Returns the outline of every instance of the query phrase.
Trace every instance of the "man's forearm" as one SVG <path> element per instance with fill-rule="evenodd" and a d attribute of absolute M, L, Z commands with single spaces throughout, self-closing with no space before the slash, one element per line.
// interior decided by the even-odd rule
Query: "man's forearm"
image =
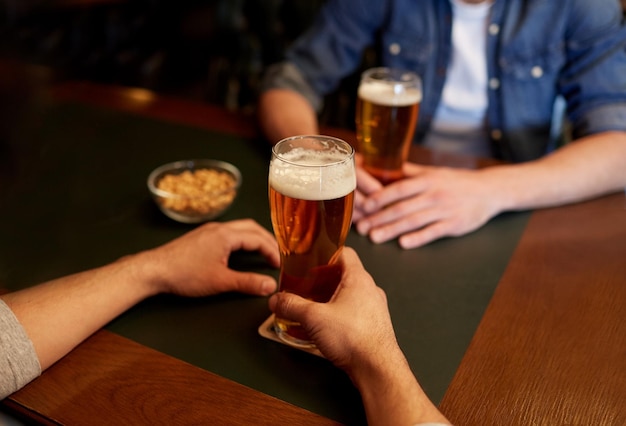
<path fill-rule="evenodd" d="M 36 286 L 2 296 L 23 326 L 32 341 L 38 356 L 42 369 L 47 368 L 70 351 L 83 340 L 133 305 L 154 293 L 156 287 L 149 282 L 130 256 L 103 267 L 67 276 Z"/>
<path fill-rule="evenodd" d="M 317 115 L 312 107 L 305 98 L 296 92 L 285 89 L 272 89 L 262 94 L 258 102 L 259 118 L 260 125 L 267 139 L 273 144 L 284 138 L 297 135 L 308 134 L 316 134 L 319 132 L 318 128 Z"/>
<path fill-rule="evenodd" d="M 424 392 L 413 374 L 405 358 L 398 349 L 379 363 L 374 363 L 352 377 L 362 396 L 369 424 L 373 426 L 378 425 L 413 425 L 421 423 L 440 423 L 445 424 L 449 423 L 445 417 L 430 400 Z"/>
<path fill-rule="evenodd" d="M 561 205 L 589 199 L 626 188 L 626 132 L 606 132 L 579 139 L 536 161 L 512 165 L 499 166 L 482 170 L 486 183 L 493 187 L 493 195 L 498 199 L 499 211 L 531 209 Z"/>

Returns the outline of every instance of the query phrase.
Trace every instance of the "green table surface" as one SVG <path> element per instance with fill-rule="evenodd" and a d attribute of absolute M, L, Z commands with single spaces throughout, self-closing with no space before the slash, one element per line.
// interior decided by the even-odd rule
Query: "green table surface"
<path fill-rule="evenodd" d="M 146 186 L 146 178 L 153 168 L 176 159 L 213 158 L 228 161 L 239 167 L 244 177 L 241 191 L 233 206 L 219 221 L 251 217 L 271 230 L 267 197 L 267 173 L 270 150 L 265 141 L 248 139 L 72 103 L 58 103 L 49 108 L 35 134 L 27 171 L 12 187 L 2 203 L 0 226 L 0 284 L 11 291 L 56 277 L 101 265 L 122 256 L 169 241 L 192 228 L 164 217 L 153 203 Z M 443 397 L 524 228 L 529 217 L 528 213 L 501 215 L 476 232 L 460 238 L 441 240 L 418 249 L 404 251 L 394 242 L 375 246 L 352 230 L 346 244 L 356 249 L 367 269 L 386 292 L 398 340 L 425 391 L 437 404 Z M 345 374 L 325 360 L 258 336 L 257 328 L 270 314 L 266 299 L 234 294 L 196 299 L 186 299 L 165 295 L 146 300 L 109 324 L 107 329 L 177 358 L 286 401 L 347 424 L 366 423 L 360 398 Z M 268 267 L 257 253 L 235 253 L 230 261 L 235 269 L 262 271 L 277 277 L 277 271 Z"/>

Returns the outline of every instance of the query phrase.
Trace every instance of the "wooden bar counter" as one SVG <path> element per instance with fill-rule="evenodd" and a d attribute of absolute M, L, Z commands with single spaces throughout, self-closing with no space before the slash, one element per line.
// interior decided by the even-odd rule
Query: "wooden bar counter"
<path fill-rule="evenodd" d="M 502 215 L 474 234 L 403 252 L 393 243 L 377 246 L 354 234 L 347 243 L 359 248 L 367 268 L 387 293 L 399 341 L 420 381 L 447 417 L 457 425 L 626 425 L 626 198 L 622 192 L 563 207 Z M 258 337 L 252 332 L 233 341 L 208 325 L 232 307 L 245 308 L 240 317 L 245 326 L 233 329 L 238 335 L 266 314 L 264 300 L 227 298 L 193 303 L 160 298 L 131 311 L 98 332 L 30 384 L 1 402 L 4 410 L 35 424 L 91 425 L 130 424 L 267 424 L 320 425 L 365 423 L 361 404 L 348 379 L 323 361 Z M 56 122 L 82 118 L 80 104 L 97 109 L 103 118 L 115 113 L 112 126 L 105 128 L 111 141 L 120 134 L 119 122 L 140 139 L 147 123 L 140 120 L 184 126 L 193 137 L 224 135 L 262 142 L 253 119 L 215 107 L 162 97 L 141 89 L 106 87 L 88 83 L 64 83 L 51 90 L 52 101 L 71 105 Z M 99 235 L 122 220 L 130 231 L 128 239 L 111 248 L 95 246 L 86 253 L 79 251 L 84 241 L 75 235 L 75 245 L 58 243 L 68 254 L 65 263 L 50 262 L 47 274 L 66 273 L 111 259 L 121 250 L 138 250 L 185 231 L 155 217 L 149 206 L 135 203 L 132 212 L 124 208 L 132 201 L 118 199 L 102 219 L 90 225 Z M 242 367 L 215 367 L 206 348 L 185 341 L 165 342 L 165 337 L 145 331 L 149 320 L 166 335 L 168 323 L 199 319 L 203 324 L 186 330 L 192 342 L 212 333 L 220 361 Z M 493 161 L 441 156 L 416 147 L 411 154 L 414 161 L 455 166 L 489 166 Z M 265 206 L 264 182 L 243 179 L 251 188 L 243 202 Z M 250 145 L 251 153 L 258 148 L 260 159 L 242 165 L 262 181 L 267 150 Z M 6 266 L 6 275 L 18 277 L 22 286 L 45 277 L 36 270 L 17 274 L 14 267 Z M 323 132 L 354 142 L 354 135 L 346 130 L 324 128 Z M 5 226 L 6 240 L 17 241 L 20 235 Z M 229 344 L 247 354 L 241 363 L 234 349 L 220 348 Z M 258 220 L 267 227 L 269 214 L 259 209 Z M 293 383 L 281 376 L 303 376 L 303 384 Z M 146 139 L 143 150 L 156 161 L 162 158 L 149 152 L 150 141 Z M 83 126 L 77 136 L 93 137 L 89 126 Z M 236 140 L 225 137 L 222 143 L 237 151 Z M 42 259 L 47 255 L 45 246 L 33 248 Z M 34 224 L 31 232 L 45 232 L 45 224 Z M 141 147 L 127 146 L 127 153 L 132 156 Z M 61 179 L 62 172 L 51 170 L 50 176 Z M 16 251 L 15 262 L 28 257 Z M 433 258 L 440 264 L 428 270 Z"/>

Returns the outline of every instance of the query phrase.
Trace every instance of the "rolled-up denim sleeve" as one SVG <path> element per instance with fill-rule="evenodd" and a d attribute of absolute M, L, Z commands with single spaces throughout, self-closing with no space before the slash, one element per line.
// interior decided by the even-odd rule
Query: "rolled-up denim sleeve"
<path fill-rule="evenodd" d="M 268 68 L 264 75 L 261 87 L 262 92 L 272 89 L 286 89 L 294 91 L 302 95 L 313 107 L 318 113 L 321 109 L 323 104 L 322 98 L 311 86 L 306 80 L 298 68 L 292 62 L 284 61 L 273 65 Z"/>
<path fill-rule="evenodd" d="M 577 0 L 573 4 L 569 30 L 570 36 L 567 42 L 568 62 L 561 75 L 560 84 L 561 90 L 567 101 L 569 118 L 572 123 L 575 138 L 596 133 L 615 130 L 626 131 L 626 26 L 622 18 L 622 13 L 615 1 L 603 0 L 591 7 L 587 1 Z"/>
<path fill-rule="evenodd" d="M 269 67 L 265 74 L 261 89 L 263 91 L 273 88 L 284 88 L 294 90 L 302 94 L 317 111 L 321 110 L 323 97 L 336 88 L 342 79 L 358 68 L 361 62 L 363 53 L 367 47 L 373 43 L 377 29 L 381 26 L 386 14 L 387 2 L 376 0 L 330 0 L 323 6 L 311 27 L 290 46 L 285 55 L 285 62 Z"/>
<path fill-rule="evenodd" d="M 0 400 L 18 390 L 37 377 L 41 374 L 41 368 L 35 351 L 32 343 L 24 329 L 8 306 L 0 299 Z"/>

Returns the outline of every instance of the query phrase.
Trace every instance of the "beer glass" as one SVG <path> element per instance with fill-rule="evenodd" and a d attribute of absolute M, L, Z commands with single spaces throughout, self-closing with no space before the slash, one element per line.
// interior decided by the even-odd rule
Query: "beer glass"
<path fill-rule="evenodd" d="M 318 302 L 327 302 L 333 294 L 341 278 L 341 268 L 335 263 L 343 246 L 351 225 L 356 179 L 353 148 L 343 140 L 327 136 L 305 136 L 285 138 L 273 146 L 269 172 L 269 197 L 271 218 L 274 231 L 280 249 L 281 261 L 279 281 L 279 291 L 290 292 Z M 292 345 L 304 347 L 313 347 L 306 333 L 299 324 L 275 317 L 274 327 L 281 340 Z"/>
<path fill-rule="evenodd" d="M 359 85 L 356 109 L 357 149 L 363 156 L 363 168 L 384 184 L 390 183 L 403 177 L 402 165 L 407 159 L 417 120 L 422 94 L 422 85 L 420 77 L 414 72 L 390 68 L 373 68 L 363 72 Z"/>

